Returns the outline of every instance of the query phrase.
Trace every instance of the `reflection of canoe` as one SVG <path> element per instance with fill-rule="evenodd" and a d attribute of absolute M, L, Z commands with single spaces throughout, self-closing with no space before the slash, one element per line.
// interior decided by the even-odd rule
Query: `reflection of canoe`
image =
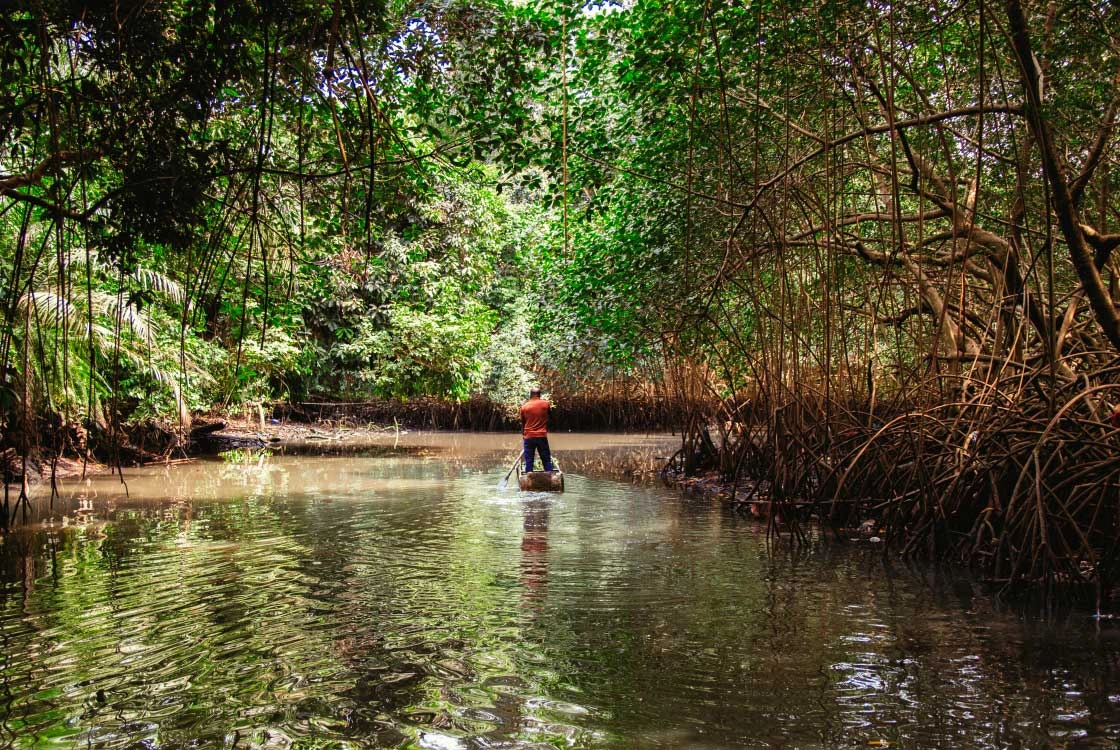
<path fill-rule="evenodd" d="M 564 477 L 562 471 L 539 471 L 525 472 L 518 468 L 518 484 L 521 491 L 531 491 L 563 492 L 564 488 Z"/>

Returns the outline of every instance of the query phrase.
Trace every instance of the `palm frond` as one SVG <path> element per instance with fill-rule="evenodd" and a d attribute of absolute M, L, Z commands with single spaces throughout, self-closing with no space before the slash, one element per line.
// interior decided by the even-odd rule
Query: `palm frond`
<path fill-rule="evenodd" d="M 85 326 L 86 317 L 64 298 L 51 290 L 39 290 L 26 293 L 17 301 L 17 308 L 21 316 L 28 317 L 35 321 L 37 325 L 46 325 L 48 321 L 58 321 L 50 327 L 57 327 L 64 325 L 72 331 L 79 331 Z"/>
<path fill-rule="evenodd" d="M 98 291 L 90 295 L 95 314 L 115 321 L 119 320 L 123 326 L 127 324 L 128 328 L 133 335 L 141 340 L 146 339 L 150 334 L 148 323 L 149 319 L 148 315 L 139 311 L 134 307 L 128 304 L 122 295 Z"/>
<path fill-rule="evenodd" d="M 138 284 L 140 288 L 158 292 L 170 301 L 181 304 L 184 302 L 185 296 L 181 286 L 169 277 L 155 270 L 144 268 L 138 268 L 130 277 Z"/>

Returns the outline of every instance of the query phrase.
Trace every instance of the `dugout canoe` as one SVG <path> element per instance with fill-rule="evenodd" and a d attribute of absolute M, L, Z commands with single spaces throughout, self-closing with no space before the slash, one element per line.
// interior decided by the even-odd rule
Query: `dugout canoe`
<path fill-rule="evenodd" d="M 525 472 L 518 468 L 518 484 L 520 491 L 564 492 L 564 479 L 563 472 L 559 470 L 549 471 L 539 471 Z"/>

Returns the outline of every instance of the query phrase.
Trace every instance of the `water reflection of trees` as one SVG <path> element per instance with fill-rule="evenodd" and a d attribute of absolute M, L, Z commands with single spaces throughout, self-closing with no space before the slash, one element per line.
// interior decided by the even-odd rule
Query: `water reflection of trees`
<path fill-rule="evenodd" d="M 612 708 L 611 730 L 629 737 L 642 737 L 666 715 L 688 730 L 656 741 L 683 747 L 716 733 L 728 742 L 757 741 L 770 728 L 780 727 L 781 742 L 848 746 L 882 740 L 933 747 L 955 736 L 974 737 L 976 746 L 1039 745 L 1081 725 L 1097 727 L 1095 736 L 1113 735 L 1120 711 L 1108 697 L 1116 688 L 1117 643 L 1086 648 L 1075 630 L 1047 630 L 1038 643 L 1023 639 L 1022 625 L 990 605 L 990 599 L 957 576 L 888 567 L 876 551 L 815 544 L 793 548 L 760 546 L 764 529 L 751 530 L 751 522 L 703 503 L 661 505 L 666 524 L 655 539 L 622 540 L 618 555 L 592 555 L 583 561 L 600 572 L 564 602 L 551 601 L 552 611 L 572 636 L 565 642 L 576 679 L 570 699 L 593 695 Z M 1094 664 L 1103 654 L 1110 664 Z"/>
<path fill-rule="evenodd" d="M 22 688 L 57 668 L 61 681 L 108 693 L 106 705 L 126 718 L 142 717 L 153 705 L 139 687 L 186 666 L 201 677 L 167 700 L 198 703 L 194 717 L 179 716 L 166 727 L 170 737 L 188 737 L 201 712 L 223 715 L 221 700 L 347 717 L 341 735 L 400 744 L 406 727 L 427 726 L 502 741 L 548 724 L 638 738 L 667 725 L 676 733 L 655 741 L 683 747 L 715 732 L 733 742 L 780 732 L 788 744 L 862 744 L 878 739 L 929 747 L 964 732 L 980 745 L 1043 745 L 1068 728 L 1110 737 L 1120 714 L 1115 702 L 1120 645 L 1108 631 L 1093 641 L 1079 627 L 1023 627 L 968 581 L 936 571 L 890 566 L 878 552 L 825 544 L 764 546 L 765 531 L 754 522 L 703 501 L 681 502 L 676 494 L 579 479 L 564 497 L 495 497 L 493 465 L 475 474 L 439 459 L 390 458 L 353 476 L 339 471 L 346 461 L 276 461 L 262 482 L 216 479 L 210 490 L 248 492 L 237 501 L 118 504 L 109 523 L 85 518 L 83 527 L 29 530 L 0 544 L 0 630 L 9 659 L 0 678 L 24 704 L 22 717 L 45 717 L 85 698 L 46 692 L 29 700 Z M 560 715 L 529 695 L 582 705 L 589 714 Z M 306 492 L 331 477 L 355 485 L 313 500 Z M 98 715 L 85 724 L 111 729 L 117 720 Z M 122 666 L 129 657 L 148 671 Z"/>

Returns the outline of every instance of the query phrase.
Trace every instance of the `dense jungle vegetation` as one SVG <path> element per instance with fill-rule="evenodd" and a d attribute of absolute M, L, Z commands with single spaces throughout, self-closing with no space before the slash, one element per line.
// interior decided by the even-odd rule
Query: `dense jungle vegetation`
<path fill-rule="evenodd" d="M 56 454 L 149 418 L 187 424 L 193 411 L 281 401 L 432 397 L 514 403 L 532 379 L 566 393 L 633 394 L 685 404 L 683 468 L 711 461 L 731 480 L 788 508 L 783 533 L 806 502 L 839 525 L 870 516 L 902 552 L 943 554 L 979 563 L 1000 582 L 1082 582 L 1102 591 L 1120 575 L 1120 440 L 1108 417 L 1119 402 L 1120 280 L 1117 275 L 1116 119 L 1120 98 L 1120 12 L 1110 2 L 937 1 L 924 3 L 641 0 L 581 4 L 492 0 L 177 2 L 42 2 L 8 4 L 0 37 L 0 269 L 3 311 L 0 382 L 3 441 L 13 455 Z"/>

